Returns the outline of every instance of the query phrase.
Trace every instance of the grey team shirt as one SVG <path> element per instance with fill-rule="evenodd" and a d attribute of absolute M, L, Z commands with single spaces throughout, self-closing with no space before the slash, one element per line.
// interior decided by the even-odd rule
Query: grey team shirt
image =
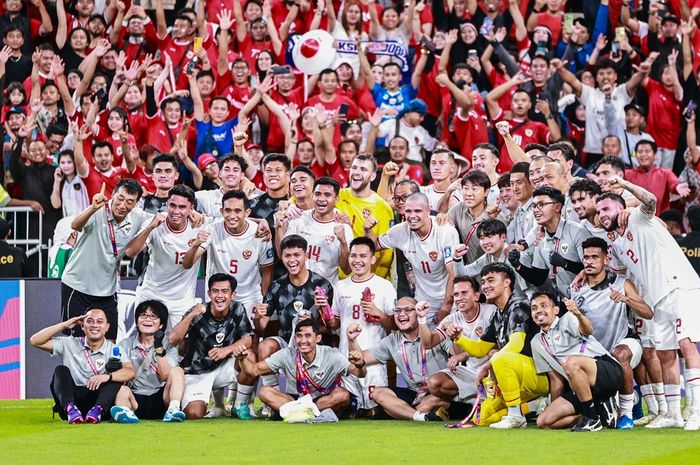
<path fill-rule="evenodd" d="M 68 261 L 62 278 L 62 282 L 73 289 L 88 295 L 105 297 L 113 295 L 117 291 L 118 283 L 116 274 L 127 245 L 138 233 L 144 223 L 150 220 L 151 216 L 138 208 L 133 209 L 120 223 L 116 223 L 110 211 L 109 216 L 106 209 L 102 208 L 92 215 L 79 235 L 71 256 Z M 114 255 L 108 222 L 113 223 L 117 249 L 117 256 Z"/>
<path fill-rule="evenodd" d="M 82 337 L 62 336 L 52 338 L 53 350 L 51 356 L 62 356 L 62 364 L 68 368 L 74 381 L 77 386 L 85 386 L 90 378 L 97 374 L 101 375 L 106 373 L 105 367 L 109 358 L 113 356 L 113 348 L 116 346 L 111 342 L 105 339 L 101 347 L 97 350 L 93 352 Z M 122 352 L 118 358 L 123 363 L 129 361 Z M 88 359 L 92 360 L 92 366 Z M 93 370 L 93 364 L 96 371 Z"/>
<path fill-rule="evenodd" d="M 131 389 L 135 394 L 146 395 L 152 395 L 159 391 L 161 387 L 165 384 L 165 381 L 161 381 L 157 374 L 158 357 L 156 355 L 153 347 L 144 348 L 138 340 L 137 334 L 119 342 L 120 351 L 127 360 L 131 362 L 134 368 L 139 375 L 137 379 L 133 380 L 131 384 Z M 178 365 L 178 355 L 177 348 L 168 344 L 166 339 L 164 345 L 166 351 L 165 359 L 172 368 Z M 141 368 L 147 356 L 150 360 L 149 366 Z"/>

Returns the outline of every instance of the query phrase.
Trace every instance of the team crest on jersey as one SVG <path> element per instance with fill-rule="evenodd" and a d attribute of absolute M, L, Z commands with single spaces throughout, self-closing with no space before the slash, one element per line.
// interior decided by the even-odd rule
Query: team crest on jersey
<path fill-rule="evenodd" d="M 629 241 L 632 241 L 633 240 L 633 236 L 631 232 L 632 231 L 628 231 L 626 236 Z"/>
<path fill-rule="evenodd" d="M 294 301 L 293 306 L 296 312 L 301 312 L 299 311 L 303 310 L 303 302 L 299 301 Z"/>
<path fill-rule="evenodd" d="M 248 260 L 252 255 L 252 251 L 249 249 L 247 249 L 242 252 L 243 259 Z"/>
<path fill-rule="evenodd" d="M 335 239 L 335 235 L 331 234 L 330 234 L 326 236 L 325 239 L 328 244 L 332 244 L 333 243 Z"/>
<path fill-rule="evenodd" d="M 189 59 L 192 59 L 194 55 L 195 54 L 191 51 L 189 51 L 186 53 L 186 57 Z"/>
<path fill-rule="evenodd" d="M 225 335 L 226 334 L 219 332 L 221 333 L 217 333 L 215 337 L 217 344 L 221 344 L 223 342 Z"/>
<path fill-rule="evenodd" d="M 568 253 L 569 247 L 570 246 L 566 243 L 561 243 L 561 249 L 564 254 Z"/>
<path fill-rule="evenodd" d="M 615 239 L 615 233 L 611 231 L 612 232 L 608 232 L 607 236 L 610 241 L 614 241 Z"/>
<path fill-rule="evenodd" d="M 438 257 L 438 253 L 436 251 L 432 251 L 428 253 L 429 257 L 432 261 L 436 261 Z"/>
<path fill-rule="evenodd" d="M 532 137 L 534 133 L 533 130 L 528 128 L 529 129 L 525 129 L 525 135 L 528 137 Z"/>
<path fill-rule="evenodd" d="M 102 369 L 105 365 L 105 360 L 101 358 L 96 360 L 95 359 L 95 364 L 98 371 Z"/>
<path fill-rule="evenodd" d="M 555 343 L 559 344 L 561 340 L 561 335 L 559 334 L 555 334 L 557 335 L 554 335 L 553 339 Z"/>
<path fill-rule="evenodd" d="M 577 306 L 581 311 L 583 314 L 583 312 L 582 308 L 585 301 L 585 297 L 581 296 L 579 296 L 574 299 Z"/>
<path fill-rule="evenodd" d="M 368 218 L 371 214 L 371 213 L 370 209 L 366 208 L 363 208 L 362 214 L 364 218 Z"/>
<path fill-rule="evenodd" d="M 475 333 L 479 338 L 483 333 L 483 327 L 479 326 L 475 328 Z"/>

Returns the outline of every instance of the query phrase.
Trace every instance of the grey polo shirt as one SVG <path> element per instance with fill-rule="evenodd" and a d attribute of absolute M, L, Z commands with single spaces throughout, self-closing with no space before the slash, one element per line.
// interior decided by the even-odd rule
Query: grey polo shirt
<path fill-rule="evenodd" d="M 423 374 L 422 351 L 420 336 L 413 341 L 406 339 L 401 331 L 396 331 L 383 338 L 375 345 L 367 349 L 381 364 L 393 360 L 410 389 L 417 391 L 428 382 L 431 375 L 447 367 L 447 362 L 451 354 L 452 340 L 446 339 L 436 346 L 425 352 L 426 370 Z M 408 367 L 404 359 L 404 353 L 408 362 Z"/>
<path fill-rule="evenodd" d="M 594 358 L 609 354 L 601 344 L 592 336 L 585 337 L 580 333 L 578 320 L 572 313 L 566 313 L 561 318 L 557 316 L 547 332 L 541 331 L 532 338 L 531 347 L 537 373 L 542 374 L 553 370 L 569 381 L 562 366 L 565 358 L 572 355 L 584 356 Z"/>
<path fill-rule="evenodd" d="M 102 345 L 98 350 L 93 352 L 82 337 L 62 336 L 52 338 L 53 350 L 51 356 L 62 356 L 63 359 L 62 364 L 68 368 L 76 385 L 81 386 L 85 386 L 90 378 L 96 375 L 106 374 L 105 367 L 109 358 L 113 356 L 113 348 L 116 346 L 110 341 L 105 339 Z M 121 352 L 119 359 L 122 363 L 130 361 Z"/>
<path fill-rule="evenodd" d="M 480 216 L 476 218 L 469 214 L 469 210 L 464 202 L 460 202 L 452 207 L 448 213 L 448 218 L 458 231 L 460 243 L 469 246 L 467 254 L 465 255 L 467 263 L 472 263 L 484 253 L 479 244 L 479 238 L 476 231 L 481 221 L 490 218 L 485 209 Z M 497 219 L 507 224 L 505 218 L 500 214 Z"/>
<path fill-rule="evenodd" d="M 152 395 L 159 391 L 166 382 L 159 379 L 157 372 L 158 358 L 155 353 L 153 347 L 146 348 L 139 342 L 137 334 L 121 341 L 119 345 L 120 351 L 126 359 L 130 361 L 139 376 L 131 382 L 131 389 L 135 394 L 146 395 Z M 164 345 L 166 352 L 165 359 L 172 368 L 178 365 L 178 355 L 177 348 L 168 344 L 166 339 Z M 149 366 L 141 368 L 147 356 L 150 360 Z"/>
<path fill-rule="evenodd" d="M 127 245 L 138 233 L 144 223 L 150 220 L 151 216 L 140 209 L 134 208 L 120 223 L 116 223 L 110 209 L 109 215 L 103 207 L 92 215 L 79 235 L 62 277 L 62 282 L 73 289 L 88 295 L 102 297 L 114 295 L 118 288 L 117 271 Z M 117 253 L 115 258 L 108 222 L 113 224 Z"/>
<path fill-rule="evenodd" d="M 536 225 L 533 214 L 529 207 L 533 201 L 531 197 L 527 202 L 518 207 L 512 219 L 508 225 L 507 234 L 508 243 L 516 243 L 521 240 L 525 240 L 529 231 Z"/>
<path fill-rule="evenodd" d="M 503 263 L 512 269 L 516 279 L 514 290 L 514 294 L 524 295 L 528 297 L 536 291 L 538 287 L 530 285 L 522 276 L 520 276 L 507 259 L 507 254 L 504 253 L 507 244 L 504 244 L 504 247 L 499 257 L 497 258 L 490 254 L 485 254 L 478 258 L 472 263 L 465 266 L 462 260 L 455 260 L 454 264 L 455 277 L 466 276 L 476 277 L 478 280 L 482 268 L 488 264 L 496 262 Z"/>
<path fill-rule="evenodd" d="M 316 384 L 323 388 L 331 387 L 338 377 L 347 375 L 347 371 L 350 364 L 349 360 L 339 349 L 327 346 L 316 345 L 316 357 L 312 363 L 308 363 L 302 357 L 301 361 Z M 264 361 L 274 373 L 284 372 L 287 383 L 286 392 L 290 394 L 298 394 L 296 380 L 296 348 L 289 347 L 280 350 L 269 357 Z M 313 383 L 309 383 L 312 399 L 323 395 L 314 388 Z"/>
<path fill-rule="evenodd" d="M 545 232 L 544 237 L 538 246 L 534 248 L 534 254 L 532 264 L 534 268 L 546 269 L 550 270 L 549 279 L 554 281 L 558 293 L 562 296 L 570 297 L 570 285 L 574 278 L 575 274 L 565 270 L 561 267 L 553 267 L 550 263 L 550 257 L 553 252 L 557 252 L 566 259 L 575 262 L 582 262 L 583 255 L 582 242 L 586 239 L 591 236 L 590 232 L 578 223 L 562 218 L 554 235 Z"/>

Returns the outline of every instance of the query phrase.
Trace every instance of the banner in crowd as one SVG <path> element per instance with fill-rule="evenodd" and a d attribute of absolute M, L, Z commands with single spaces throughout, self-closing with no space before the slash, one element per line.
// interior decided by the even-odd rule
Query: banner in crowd
<path fill-rule="evenodd" d="M 23 282 L 15 280 L 0 280 L 0 400 L 16 400 L 24 398 L 24 364 L 22 355 L 23 339 L 22 331 L 24 322 L 23 313 L 23 303 L 21 297 L 23 289 Z"/>

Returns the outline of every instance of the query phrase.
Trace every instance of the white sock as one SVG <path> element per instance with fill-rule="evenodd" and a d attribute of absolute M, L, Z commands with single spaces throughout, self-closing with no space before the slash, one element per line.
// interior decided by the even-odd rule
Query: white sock
<path fill-rule="evenodd" d="M 653 389 L 651 384 L 647 384 L 643 385 L 640 385 L 640 390 L 642 394 L 644 400 L 647 406 L 648 412 L 649 414 L 656 415 L 658 414 L 658 404 L 654 395 Z"/>
<path fill-rule="evenodd" d="M 628 418 L 632 418 L 632 411 L 634 404 L 634 394 L 625 394 L 619 393 L 620 409 L 620 414 L 623 416 L 627 416 Z"/>
<path fill-rule="evenodd" d="M 421 413 L 423 412 L 416 411 L 413 415 L 412 421 L 426 421 L 426 413 Z"/>
<path fill-rule="evenodd" d="M 172 400 L 169 402 L 168 409 L 169 411 L 180 410 L 180 401 L 178 400 Z"/>
<path fill-rule="evenodd" d="M 236 395 L 235 400 L 234 406 L 237 407 L 242 404 L 247 404 L 249 400 L 254 389 L 254 385 L 245 385 L 238 383 L 237 397 Z"/>
<path fill-rule="evenodd" d="M 212 392 L 212 394 L 214 401 L 214 407 L 223 410 L 225 410 L 224 399 L 224 393 L 223 389 L 217 389 Z"/>
<path fill-rule="evenodd" d="M 232 382 L 228 387 L 227 404 L 232 403 L 233 403 L 236 398 L 237 393 L 237 389 L 238 383 L 236 382 Z"/>
<path fill-rule="evenodd" d="M 653 383 L 652 387 L 654 394 L 654 396 L 658 406 L 658 415 L 663 415 L 668 413 L 668 406 L 664 390 L 664 383 Z"/>
<path fill-rule="evenodd" d="M 692 368 L 690 369 L 686 369 L 684 375 L 686 386 L 686 404 L 690 403 L 691 407 L 693 411 L 700 411 L 700 369 L 696 368 Z"/>
<path fill-rule="evenodd" d="M 262 381 L 264 386 L 269 386 L 273 387 L 278 385 L 279 384 L 278 377 L 275 375 L 266 375 L 262 376 Z"/>
<path fill-rule="evenodd" d="M 664 389 L 667 402 L 668 406 L 668 414 L 675 418 L 681 418 L 680 399 L 681 401 L 681 389 L 679 384 L 664 384 Z"/>
<path fill-rule="evenodd" d="M 508 407 L 508 416 L 517 417 L 522 417 L 522 415 L 521 410 L 519 405 L 515 405 L 517 406 Z"/>

